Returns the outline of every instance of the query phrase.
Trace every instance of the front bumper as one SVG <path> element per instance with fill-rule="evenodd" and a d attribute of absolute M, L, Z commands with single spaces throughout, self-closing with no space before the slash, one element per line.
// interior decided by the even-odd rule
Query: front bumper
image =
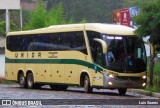
<path fill-rule="evenodd" d="M 129 80 L 129 78 L 126 80 L 122 80 L 116 77 L 111 78 L 108 76 L 104 74 L 103 77 L 104 77 L 103 80 L 104 78 L 103 85 L 104 83 L 104 88 L 110 89 L 123 88 L 142 88 L 142 89 L 146 87 L 146 80 L 140 79 L 142 80 L 136 80 L 138 81 L 134 80 L 135 81 Z"/>

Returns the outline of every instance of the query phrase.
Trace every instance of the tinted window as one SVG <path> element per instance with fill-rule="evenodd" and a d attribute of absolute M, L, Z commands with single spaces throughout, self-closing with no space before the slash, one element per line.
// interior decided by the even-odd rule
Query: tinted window
<path fill-rule="evenodd" d="M 127 53 L 128 54 L 127 59 L 127 70 L 141 71 L 145 71 L 146 69 L 146 54 L 143 41 L 141 38 L 135 37 L 126 37 Z"/>
<path fill-rule="evenodd" d="M 146 58 L 144 44 L 141 38 L 134 36 L 116 36 L 108 35 L 104 34 L 103 37 L 107 44 L 108 48 L 106 55 L 106 58 L 107 68 L 112 70 L 114 71 L 130 73 L 133 72 L 142 72 L 146 70 Z"/>
<path fill-rule="evenodd" d="M 105 62 L 103 58 L 104 58 L 104 54 L 102 52 L 102 45 L 99 43 L 95 41 L 94 42 L 94 38 L 98 38 L 101 39 L 101 34 L 97 32 L 91 31 L 87 31 L 87 34 L 89 42 L 91 52 L 92 56 L 92 58 L 94 61 L 96 63 L 102 66 L 105 66 Z"/>
<path fill-rule="evenodd" d="M 117 37 L 117 38 L 113 36 L 106 36 L 105 38 L 107 39 L 105 39 L 108 46 L 108 52 L 107 50 L 108 54 L 107 52 L 108 56 L 108 62 L 111 63 L 113 61 L 124 61 L 125 57 L 126 57 L 125 48 L 124 41 L 123 37 Z M 111 57 L 113 58 L 110 58 Z M 112 60 L 113 59 L 115 60 Z"/>
<path fill-rule="evenodd" d="M 7 39 L 7 49 L 9 49 L 11 51 L 50 51 L 55 50 L 53 51 L 70 50 L 75 50 L 85 53 L 83 54 L 87 54 L 87 50 L 86 48 L 85 41 L 84 37 L 83 32 L 68 32 L 66 33 L 60 33 L 44 34 L 32 35 L 14 36 L 8 36 Z"/>
<path fill-rule="evenodd" d="M 115 71 L 121 72 L 126 69 L 125 68 L 126 63 L 125 65 L 126 57 L 125 44 L 124 37 L 120 36 L 104 35 L 103 36 L 103 37 L 107 44 L 108 50 L 107 48 L 106 58 L 107 68 Z"/>

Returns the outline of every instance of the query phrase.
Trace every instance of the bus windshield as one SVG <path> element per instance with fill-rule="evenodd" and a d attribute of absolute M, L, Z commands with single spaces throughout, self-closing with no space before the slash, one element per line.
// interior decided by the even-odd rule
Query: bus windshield
<path fill-rule="evenodd" d="M 108 50 L 106 54 L 105 53 L 105 58 L 107 66 L 107 68 L 112 70 L 114 71 L 130 73 L 134 73 L 146 71 L 146 54 L 144 44 L 141 38 L 134 36 L 119 36 L 107 35 L 103 35 L 103 38 L 107 44 L 108 48 Z"/>

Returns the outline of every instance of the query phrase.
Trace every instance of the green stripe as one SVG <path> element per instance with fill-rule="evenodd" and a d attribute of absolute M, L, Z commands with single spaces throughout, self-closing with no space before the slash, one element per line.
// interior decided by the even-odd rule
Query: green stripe
<path fill-rule="evenodd" d="M 10 59 L 6 57 L 5 60 L 6 63 L 24 63 L 28 64 L 26 63 L 31 64 L 75 64 L 85 66 L 89 68 L 91 68 L 99 72 L 100 72 L 104 69 L 102 68 L 101 67 L 94 64 L 90 63 L 86 61 L 73 59 Z"/>

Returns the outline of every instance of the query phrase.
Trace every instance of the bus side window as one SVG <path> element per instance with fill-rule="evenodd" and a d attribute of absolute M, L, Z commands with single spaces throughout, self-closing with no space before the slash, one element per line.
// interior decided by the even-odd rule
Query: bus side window
<path fill-rule="evenodd" d="M 85 42 L 84 35 L 82 31 L 77 31 L 79 32 L 72 32 L 70 33 L 71 39 L 70 37 L 71 41 L 70 39 L 71 43 L 71 46 L 72 50 L 76 50 L 81 52 L 87 55 L 86 43 Z"/>
<path fill-rule="evenodd" d="M 23 41 L 23 51 L 29 50 L 28 49 L 28 40 L 27 36 L 24 36 Z"/>

